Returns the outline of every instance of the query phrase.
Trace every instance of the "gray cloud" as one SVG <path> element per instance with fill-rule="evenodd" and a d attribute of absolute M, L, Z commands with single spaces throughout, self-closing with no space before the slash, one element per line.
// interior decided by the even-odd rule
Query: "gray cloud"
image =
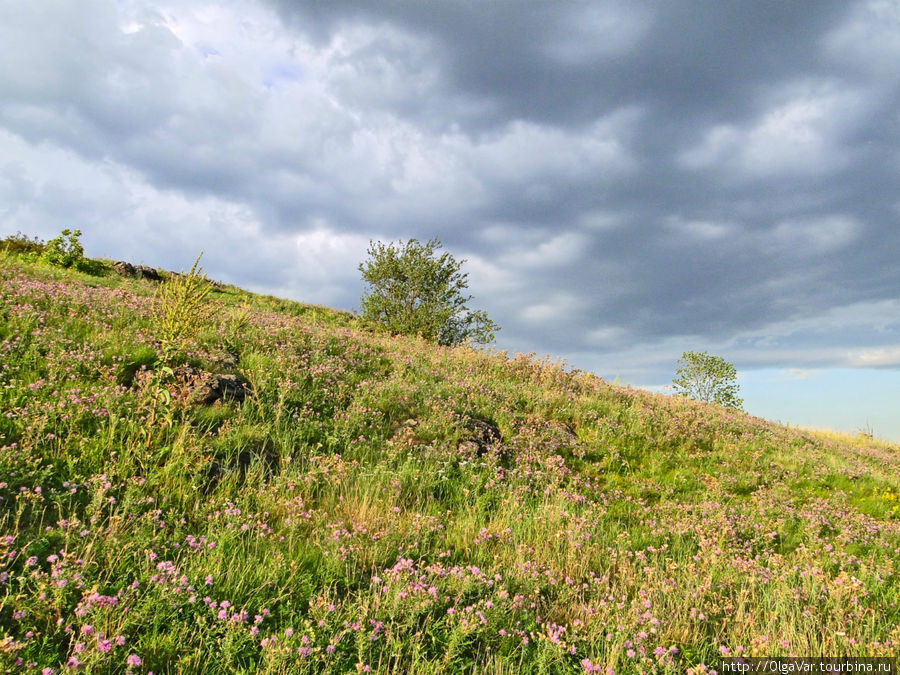
<path fill-rule="evenodd" d="M 89 251 L 183 268 L 203 248 L 210 273 L 261 290 L 353 309 L 361 289 L 356 268 L 369 239 L 440 237 L 453 254 L 467 258 L 475 300 L 502 324 L 501 346 L 565 355 L 578 365 L 644 383 L 660 382 L 681 349 L 708 346 L 733 355 L 741 367 L 900 366 L 900 330 L 867 309 L 896 303 L 900 286 L 897 180 L 900 169 L 900 76 L 897 71 L 900 13 L 891 2 L 786 3 L 514 2 L 296 2 L 285 0 L 231 0 L 211 6 L 173 0 L 101 0 L 88 6 L 49 0 L 0 10 L 0 228 L 50 236 L 66 225 L 82 226 Z"/>

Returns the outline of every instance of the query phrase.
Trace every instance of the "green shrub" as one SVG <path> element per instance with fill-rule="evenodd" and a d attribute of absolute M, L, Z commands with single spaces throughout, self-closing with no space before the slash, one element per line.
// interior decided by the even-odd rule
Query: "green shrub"
<path fill-rule="evenodd" d="M 23 255 L 28 256 L 39 257 L 44 251 L 45 247 L 45 243 L 36 237 L 31 238 L 18 231 L 15 235 L 8 236 L 0 242 L 0 248 L 10 254 L 21 256 Z"/>
<path fill-rule="evenodd" d="M 63 229 L 60 235 L 47 242 L 41 255 L 42 260 L 54 266 L 68 268 L 78 265 L 84 259 L 84 249 L 79 240 L 82 232 L 78 230 Z"/>

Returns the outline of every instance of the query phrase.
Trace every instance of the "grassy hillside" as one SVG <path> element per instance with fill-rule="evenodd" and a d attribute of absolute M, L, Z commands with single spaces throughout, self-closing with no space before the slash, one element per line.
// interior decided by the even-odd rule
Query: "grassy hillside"
<path fill-rule="evenodd" d="M 92 276 L 0 258 L 0 671 L 122 673 L 573 673 L 704 672 L 721 654 L 893 656 L 900 643 L 897 572 L 900 551 L 899 448 L 872 440 L 831 437 L 790 429 L 725 409 L 618 387 L 531 357 L 444 348 L 372 332 L 344 313 L 216 287 L 206 300 L 212 311 L 182 357 L 192 370 L 155 368 L 158 302 L 152 281 Z M 210 374 L 230 374 L 245 382 L 245 399 L 204 403 L 197 387 Z"/>

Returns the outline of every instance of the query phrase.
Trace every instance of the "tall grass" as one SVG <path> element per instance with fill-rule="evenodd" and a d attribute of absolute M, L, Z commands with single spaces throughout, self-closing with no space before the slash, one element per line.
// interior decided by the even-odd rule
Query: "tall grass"
<path fill-rule="evenodd" d="M 170 353 L 207 372 L 240 372 L 253 387 L 247 400 L 197 408 L 178 394 L 175 383 L 156 377 L 161 301 L 148 281 L 107 279 L 91 287 L 79 273 L 25 265 L 6 255 L 0 269 L 0 670 L 28 673 L 75 668 L 94 673 L 469 673 L 702 672 L 723 655 L 895 655 L 900 638 L 896 563 L 900 549 L 898 447 L 781 427 L 733 410 L 621 388 L 533 357 L 447 348 L 368 332 L 346 315 L 229 290 L 204 293 L 191 335 Z"/>

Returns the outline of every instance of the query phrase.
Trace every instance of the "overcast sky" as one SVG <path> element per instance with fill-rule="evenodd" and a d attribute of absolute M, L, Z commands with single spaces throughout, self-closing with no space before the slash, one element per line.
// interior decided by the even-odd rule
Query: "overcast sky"
<path fill-rule="evenodd" d="M 501 324 L 498 347 L 565 358 L 574 366 L 639 386 L 660 387 L 671 381 L 676 359 L 686 349 L 709 350 L 736 363 L 749 411 L 790 422 L 853 429 L 871 426 L 878 436 L 900 438 L 900 2 L 814 2 L 695 0 L 690 2 L 478 0 L 355 2 L 332 0 L 0 0 L 0 235 L 20 231 L 48 239 L 65 227 L 80 227 L 87 253 L 177 269 L 188 267 L 200 250 L 209 276 L 259 291 L 354 310 L 363 287 L 357 269 L 369 241 L 438 237 L 457 258 L 466 258 L 474 304 Z"/>

